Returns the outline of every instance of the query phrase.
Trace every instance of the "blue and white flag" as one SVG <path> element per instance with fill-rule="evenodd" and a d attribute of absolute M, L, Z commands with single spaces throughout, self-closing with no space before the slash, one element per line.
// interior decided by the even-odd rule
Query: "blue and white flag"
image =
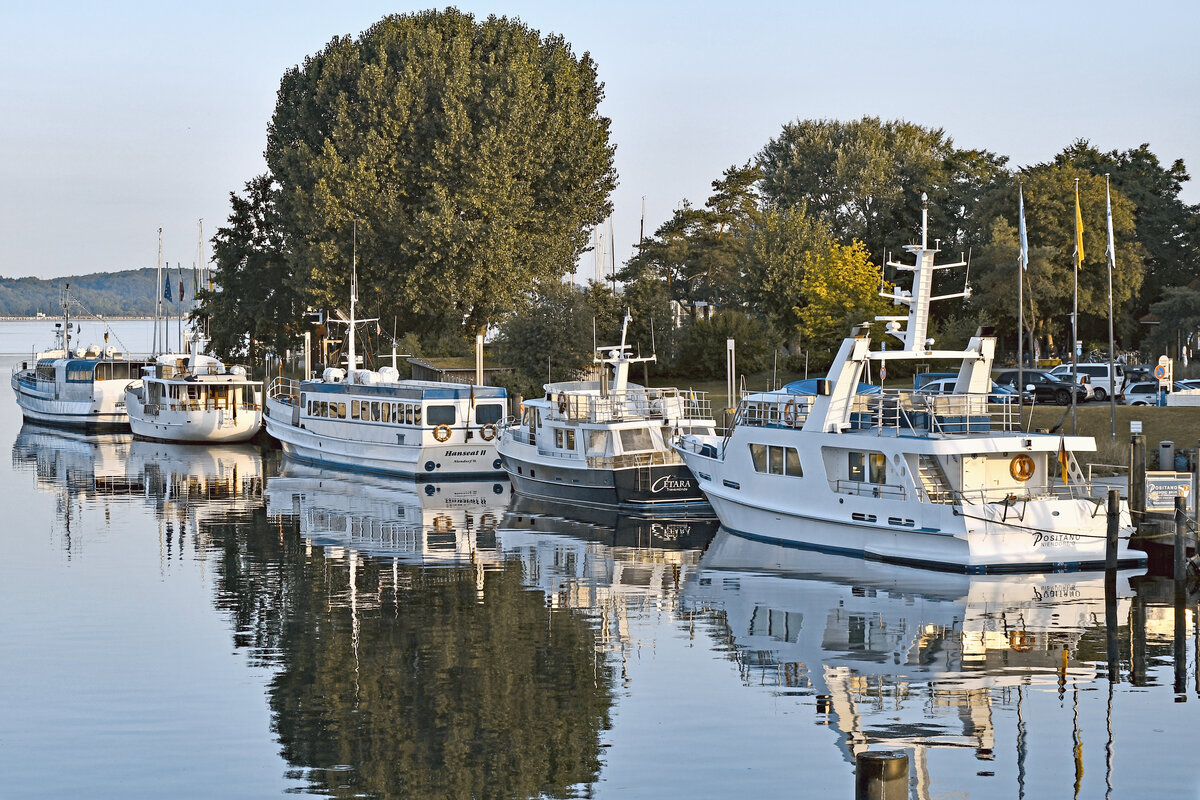
<path fill-rule="evenodd" d="M 1023 187 L 1019 186 L 1019 259 L 1023 271 L 1027 269 L 1029 256 L 1027 238 L 1023 200 Z"/>

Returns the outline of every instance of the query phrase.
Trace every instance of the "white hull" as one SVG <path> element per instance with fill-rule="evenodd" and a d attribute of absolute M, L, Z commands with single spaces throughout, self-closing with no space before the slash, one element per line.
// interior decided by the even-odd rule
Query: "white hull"
<path fill-rule="evenodd" d="M 128 421 L 133 433 L 139 437 L 170 442 L 199 443 L 203 442 L 232 443 L 250 441 L 262 427 L 262 410 L 249 410 L 239 409 L 236 415 L 225 409 L 218 409 L 198 411 L 161 411 L 155 415 L 146 415 L 144 406 L 130 393 L 127 397 Z"/>
<path fill-rule="evenodd" d="M 250 380 L 244 367 L 228 367 L 214 357 L 198 353 L 169 353 L 158 355 L 154 364 L 144 369 L 140 380 L 128 384 L 123 393 L 131 430 L 138 437 L 168 442 L 191 443 L 235 443 L 249 441 L 260 431 L 262 423 L 261 382 Z M 203 341 L 198 338 L 194 342 L 197 351 Z"/>
<path fill-rule="evenodd" d="M 26 420 L 54 426 L 90 430 L 129 430 L 129 422 L 124 400 L 124 389 L 129 381 L 98 381 L 92 384 L 92 391 L 86 396 L 70 399 L 57 398 L 53 385 L 39 386 L 30 381 L 21 381 L 21 373 L 13 374 L 12 383 L 18 405 Z"/>
<path fill-rule="evenodd" d="M 467 442 L 461 430 L 454 430 L 446 443 L 434 441 L 433 431 L 413 426 L 381 425 L 345 420 L 307 420 L 302 424 L 292 424 L 295 407 L 269 397 L 266 402 L 267 414 L 265 422 L 267 433 L 279 441 L 285 454 L 292 458 L 359 471 L 417 478 L 459 478 L 505 476 L 493 440 L 487 442 L 478 436 Z M 401 437 L 420 443 L 392 443 Z"/>
<path fill-rule="evenodd" d="M 1078 522 L 1071 533 L 1048 533 L 1049 521 L 1040 531 L 1030 519 L 1014 525 L 952 514 L 951 507 L 946 506 L 947 527 L 911 529 L 889 524 L 886 520 L 914 512 L 903 503 L 856 504 L 879 521 L 871 523 L 827 516 L 815 508 L 806 511 L 761 508 L 748 503 L 721 496 L 710 490 L 707 496 L 724 527 L 741 535 L 771 543 L 804 547 L 825 552 L 849 555 L 890 563 L 973 573 L 1015 571 L 1057 571 L 1103 567 L 1105 560 L 1106 516 L 1090 517 L 1095 506 L 1088 501 L 1065 499 L 1045 502 L 1038 515 L 1061 515 L 1054 521 L 1072 517 Z M 1144 557 L 1121 546 L 1117 555 L 1124 566 Z M 963 513 L 995 514 L 994 505 L 984 505 Z M 1125 535 L 1130 531 L 1127 510 L 1123 515 Z"/>

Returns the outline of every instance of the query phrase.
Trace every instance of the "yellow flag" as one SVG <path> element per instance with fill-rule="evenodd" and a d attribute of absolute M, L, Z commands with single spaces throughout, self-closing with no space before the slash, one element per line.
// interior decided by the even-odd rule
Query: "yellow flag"
<path fill-rule="evenodd" d="M 1068 484 L 1069 466 L 1069 458 L 1065 449 L 1065 438 L 1060 435 L 1060 447 L 1058 455 L 1058 459 L 1061 469 L 1061 475 L 1064 485 Z"/>
<path fill-rule="evenodd" d="M 1078 180 L 1076 181 L 1075 190 L 1075 216 L 1076 238 L 1076 250 L 1079 266 L 1084 262 L 1083 227 L 1079 198 Z"/>

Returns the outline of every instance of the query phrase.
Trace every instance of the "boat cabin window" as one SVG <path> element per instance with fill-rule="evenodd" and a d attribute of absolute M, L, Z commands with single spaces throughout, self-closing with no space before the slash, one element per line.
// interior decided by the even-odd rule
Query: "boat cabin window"
<path fill-rule="evenodd" d="M 143 364 L 139 362 L 122 362 L 101 362 L 96 364 L 94 368 L 94 375 L 96 380 L 135 379 L 139 377 Z"/>
<path fill-rule="evenodd" d="M 633 428 L 619 430 L 621 445 L 624 453 L 654 450 L 654 443 L 652 438 L 648 429 L 644 428 Z"/>
<path fill-rule="evenodd" d="M 849 480 L 859 482 L 867 482 L 877 484 L 886 484 L 886 457 L 881 453 L 873 453 L 851 452 L 849 456 Z"/>
<path fill-rule="evenodd" d="M 346 403 L 331 403 L 330 405 L 331 411 L 330 416 L 336 416 L 337 418 L 344 419 L 346 418 Z"/>
<path fill-rule="evenodd" d="M 67 367 L 66 374 L 66 380 L 69 382 L 90 382 L 93 380 L 94 368 L 93 364 L 70 363 Z"/>
<path fill-rule="evenodd" d="M 597 430 L 588 431 L 587 451 L 589 455 L 601 456 L 611 453 L 611 439 L 610 435 L 607 431 Z"/>
<path fill-rule="evenodd" d="M 533 429 L 536 427 L 535 414 L 535 409 L 531 406 L 525 406 L 522 410 L 521 426 L 529 429 Z"/>
<path fill-rule="evenodd" d="M 561 449 L 571 450 L 575 450 L 575 431 L 565 429 L 555 428 L 555 442 L 557 447 Z"/>
<path fill-rule="evenodd" d="M 749 446 L 754 467 L 757 472 L 798 477 L 803 477 L 802 470 L 797 450 L 791 447 L 772 446 L 752 443 Z"/>
<path fill-rule="evenodd" d="M 503 416 L 504 407 L 500 404 L 485 404 L 483 405 L 477 405 L 475 411 L 477 424 L 481 425 L 498 423 Z"/>
<path fill-rule="evenodd" d="M 426 410 L 426 418 L 427 424 L 436 426 L 441 424 L 452 425 L 456 424 L 456 407 L 452 405 L 429 405 Z"/>
<path fill-rule="evenodd" d="M 36 367 L 37 380 L 53 382 L 55 379 L 55 367 L 53 361 L 39 361 Z"/>
<path fill-rule="evenodd" d="M 360 419 L 360 401 L 356 400 L 352 400 L 350 410 L 350 419 Z"/>

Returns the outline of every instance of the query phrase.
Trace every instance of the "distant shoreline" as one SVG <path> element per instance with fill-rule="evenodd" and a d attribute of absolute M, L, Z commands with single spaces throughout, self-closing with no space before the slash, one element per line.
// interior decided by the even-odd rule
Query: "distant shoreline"
<path fill-rule="evenodd" d="M 72 318 L 80 322 L 143 321 L 153 321 L 155 317 L 137 316 L 115 316 L 99 317 L 80 316 Z M 58 316 L 0 316 L 0 321 L 61 321 L 62 318 Z"/>

